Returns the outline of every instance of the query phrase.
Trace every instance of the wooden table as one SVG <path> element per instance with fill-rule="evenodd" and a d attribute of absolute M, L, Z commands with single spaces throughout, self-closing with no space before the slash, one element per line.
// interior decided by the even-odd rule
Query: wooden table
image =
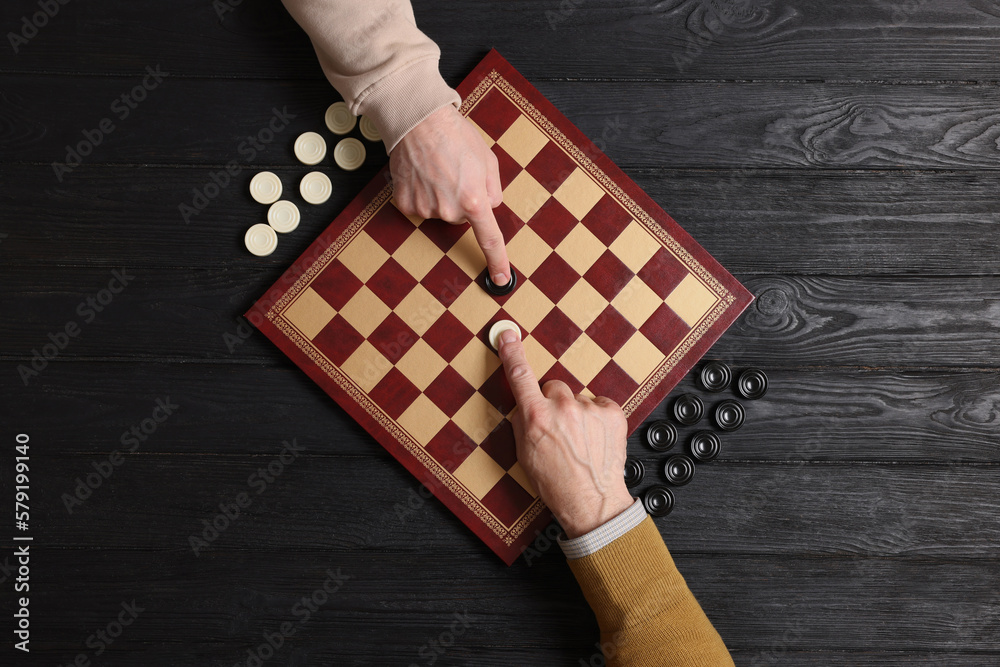
<path fill-rule="evenodd" d="M 265 260 L 244 252 L 242 234 L 266 212 L 246 192 L 252 174 L 272 168 L 290 188 L 306 170 L 292 157 L 292 141 L 302 131 L 322 128 L 323 109 L 337 98 L 323 78 L 306 38 L 276 2 L 68 3 L 33 33 L 35 1 L 17 0 L 4 6 L 4 28 L 25 34 L 0 55 L 2 349 L 3 503 L 12 503 L 15 434 L 30 435 L 31 656 L 48 665 L 84 657 L 103 665 L 244 665 L 285 623 L 292 631 L 266 665 L 597 665 L 597 627 L 557 548 L 541 537 L 537 555 L 507 568 L 297 369 L 238 317 L 386 161 L 376 149 L 354 174 L 330 170 L 336 192 L 326 205 L 304 208 L 303 224 Z M 442 73 L 454 84 L 494 45 L 759 298 L 711 354 L 738 367 L 761 366 L 772 379 L 766 399 L 750 404 L 747 423 L 677 496 L 676 511 L 658 522 L 680 568 L 740 665 L 996 665 L 1000 659 L 1000 216 L 997 203 L 1000 11 L 992 1 L 740 2 L 592 3 L 584 1 L 442 4 L 419 1 L 419 23 L 443 48 Z M 12 596 L 4 595 L 5 655 L 34 664 L 11 647 Z M 0 546 L 5 590 L 13 584 L 14 542 Z M 78 167 L 53 169 L 81 141 L 92 144 Z M 628 447 L 651 466 L 661 459 L 633 437 Z M 51 357 L 22 379 L 35 351 Z M 180 205 L 205 205 L 186 220 Z"/>

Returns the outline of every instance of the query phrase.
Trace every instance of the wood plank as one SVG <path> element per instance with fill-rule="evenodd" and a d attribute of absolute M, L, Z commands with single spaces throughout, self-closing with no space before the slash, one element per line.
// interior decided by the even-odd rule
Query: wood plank
<path fill-rule="evenodd" d="M 38 636 L 47 638 L 47 649 L 75 652 L 88 634 L 115 617 L 122 601 L 134 600 L 145 609 L 113 648 L 111 654 L 146 650 L 145 643 L 166 643 L 173 661 L 142 664 L 179 664 L 188 650 L 204 651 L 202 642 L 235 650 L 227 665 L 284 622 L 300 620 L 291 612 L 297 601 L 323 584 L 328 568 L 350 577 L 302 626 L 292 645 L 312 655 L 311 664 L 331 655 L 358 660 L 377 655 L 379 664 L 408 664 L 422 644 L 439 635 L 457 613 L 469 615 L 468 632 L 461 638 L 462 656 L 477 656 L 475 664 L 497 664 L 511 653 L 538 649 L 541 655 L 563 655 L 556 664 L 573 664 L 590 656 L 597 627 L 561 557 L 532 569 L 484 567 L 444 554 L 415 554 L 403 560 L 392 554 L 332 555 L 294 551 L 218 554 L 195 561 L 180 552 L 72 551 L 65 553 L 39 551 L 38 566 L 51 574 L 51 584 L 34 595 Z M 676 562 L 725 641 L 736 652 L 752 655 L 781 646 L 790 651 L 849 652 L 898 652 L 965 651 L 983 657 L 1000 655 L 996 584 L 1000 566 L 994 560 L 826 559 L 697 556 Z M 241 588 L 233 591 L 232 573 L 240 572 Z"/>
<path fill-rule="evenodd" d="M 0 393 L 0 402 L 11 415 L 37 415 L 20 420 L 19 426 L 64 454 L 106 455 L 129 437 L 130 430 L 152 416 L 158 400 L 179 406 L 136 450 L 146 453 L 185 454 L 270 454 L 281 441 L 293 436 L 305 442 L 324 443 L 336 432 L 336 454 L 369 457 L 382 449 L 304 374 L 288 365 L 268 367 L 245 364 L 141 364 L 73 361 L 59 364 L 39 378 L 39 388 L 13 389 Z M 813 369 L 768 369 L 770 388 L 765 399 L 745 403 L 748 419 L 742 430 L 724 435 L 721 461 L 800 462 L 804 461 L 923 462 L 953 464 L 1000 463 L 996 442 L 997 421 L 1000 417 L 1000 375 L 996 372 L 900 372 L 851 368 Z M 649 420 L 665 417 L 674 397 L 690 390 L 702 395 L 710 408 L 725 395 L 709 395 L 695 385 L 692 373 L 653 412 Z M 692 432 L 712 426 L 708 417 L 697 426 L 680 428 L 681 450 Z M 639 428 L 630 440 L 632 452 L 650 454 L 642 442 L 644 428 Z M 230 437 L 235 433 L 253 433 L 252 439 Z M 59 420 L 43 418 L 39 406 Z M 95 378 L 110 379 L 96 386 Z"/>
<path fill-rule="evenodd" d="M 998 87 L 949 84 L 924 85 L 741 83 L 552 82 L 541 81 L 537 87 L 588 136 L 599 140 L 611 157 L 626 167 L 720 168 L 953 169 L 999 169 L 994 139 L 1000 93 Z M 185 79 L 168 77 L 121 121 L 113 101 L 141 82 L 141 77 L 0 75 L 0 115 L 6 119 L 0 139 L 9 162 L 49 165 L 67 160 L 67 146 L 87 141 L 84 131 L 93 131 L 105 118 L 115 126 L 62 182 L 72 185 L 74 176 L 97 164 L 221 164 L 241 158 L 240 142 L 268 127 L 276 107 L 294 115 L 276 141 L 282 165 L 295 164 L 287 152 L 298 132 L 322 128 L 322 113 L 335 96 L 326 84 L 318 81 Z M 75 105 L 50 104 L 52 97 L 78 99 Z"/>
<path fill-rule="evenodd" d="M 66 444 L 44 440 L 44 431 L 32 437 L 37 444 L 32 466 L 38 500 L 32 505 L 33 517 L 44 524 L 46 539 L 63 547 L 154 549 L 184 551 L 192 558 L 217 551 L 279 549 L 294 543 L 298 549 L 341 553 L 374 550 L 406 553 L 431 549 L 486 561 L 495 558 L 479 540 L 385 453 L 373 446 L 369 456 L 339 455 L 340 436 L 317 441 L 300 438 L 291 427 L 286 442 L 270 442 L 270 450 L 249 456 L 134 453 L 117 458 L 58 453 Z M 746 463 L 719 461 L 699 466 L 691 485 L 675 489 L 676 509 L 658 523 L 671 549 L 680 554 L 722 554 L 991 557 L 1000 538 L 999 465 L 872 463 L 867 465 L 792 461 L 785 463 Z M 665 455 L 632 449 L 646 462 L 647 478 L 633 493 L 659 482 Z M 543 538 L 537 541 L 531 561 L 552 558 Z M 241 492 L 247 496 L 237 519 L 221 516 L 238 501 Z M 218 520 L 218 534 L 206 526 Z M 229 436 L 252 442 L 252 435 Z"/>
<path fill-rule="evenodd" d="M 1000 274 L 1000 235 L 993 233 L 1000 220 L 995 204 L 995 177 L 984 173 L 825 172 L 788 170 L 723 170 L 719 171 L 636 169 L 629 174 L 729 270 L 744 275 L 762 274 L 834 275 L 943 275 Z M 8 228 L 9 237 L 2 241 L 5 265 L 48 265 L 121 266 L 140 256 L 144 266 L 228 267 L 246 263 L 241 234 L 250 223 L 263 220 L 265 208 L 249 199 L 248 182 L 257 168 L 248 164 L 200 214 L 184 217 L 179 206 L 193 202 L 195 188 L 202 189 L 219 170 L 208 167 L 93 168 L 74 174 L 74 187 L 41 187 L 52 177 L 49 165 L 0 165 L 0 179 L 9 186 L 6 208 L 10 220 L 32 222 Z M 331 172 L 335 192 L 329 203 L 316 207 L 301 202 L 295 189 L 296 169 L 280 168 L 289 198 L 299 203 L 304 219 L 295 233 L 283 236 L 276 255 L 255 261 L 273 267 L 288 265 L 365 184 L 371 172 Z"/>
<path fill-rule="evenodd" d="M 771 368 L 786 366 L 860 366 L 995 368 L 1000 355 L 1000 278 L 993 276 L 941 278 L 850 277 L 832 278 L 782 276 L 740 277 L 758 300 L 716 345 L 712 353 L 724 359 Z M 113 270 L 80 267 L 71 271 L 3 270 L 7 309 L 24 316 L 0 320 L 0 336 L 5 342 L 4 355 L 13 378 L 17 363 L 29 359 L 72 321 L 81 331 L 55 359 L 85 359 L 262 361 L 288 363 L 268 342 L 255 337 L 232 354 L 225 335 L 235 335 L 240 325 L 236 318 L 281 275 L 278 266 L 265 269 L 246 253 L 241 267 L 224 270 L 123 267 L 134 278 L 119 295 L 103 295 L 108 304 L 98 312 L 86 299 L 98 297 L 114 278 Z"/>
<path fill-rule="evenodd" d="M 832 5 L 779 2 L 751 5 L 730 0 L 708 4 L 675 0 L 651 6 L 640 1 L 607 3 L 510 1 L 468 3 L 462 12 L 449 11 L 429 1 L 414 2 L 418 25 L 443 47 L 443 72 L 454 82 L 482 55 L 484 45 L 494 45 L 532 79 L 619 78 L 667 80 L 688 79 L 841 79 L 994 80 L 1000 22 L 996 8 L 987 2 L 882 3 L 865 0 L 848 0 Z M 278 3 L 209 4 L 182 0 L 167 7 L 144 7 L 116 2 L 65 8 L 1 67 L 2 71 L 32 73 L 119 73 L 140 69 L 170 53 L 171 68 L 185 76 L 288 77 L 320 77 L 308 40 Z M 21 29 L 17 18 L 38 11 L 33 0 L 14 0 L 8 10 L 10 29 Z"/>

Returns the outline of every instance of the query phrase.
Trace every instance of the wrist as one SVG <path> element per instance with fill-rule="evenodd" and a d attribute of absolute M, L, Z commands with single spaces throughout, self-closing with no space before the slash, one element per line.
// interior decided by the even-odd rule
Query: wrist
<path fill-rule="evenodd" d="M 573 539 L 586 534 L 613 519 L 629 508 L 634 503 L 634 499 L 626 489 L 617 490 L 612 496 L 603 498 L 583 510 L 571 515 L 556 515 L 568 539 Z"/>

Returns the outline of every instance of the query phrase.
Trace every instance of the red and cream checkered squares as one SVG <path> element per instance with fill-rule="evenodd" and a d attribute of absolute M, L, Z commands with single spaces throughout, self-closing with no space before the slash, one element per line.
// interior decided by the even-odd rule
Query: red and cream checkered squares
<path fill-rule="evenodd" d="M 637 187 L 605 160 L 600 167 L 591 158 L 599 153 L 554 108 L 540 114 L 538 105 L 548 103 L 495 53 L 461 88 L 467 96 L 462 108 L 499 160 L 503 201 L 495 210 L 519 284 L 510 296 L 494 297 L 484 289 L 485 261 L 469 226 L 404 215 L 391 203 L 389 187 L 377 179 L 331 227 L 333 232 L 313 254 L 324 258 L 307 266 L 300 260 L 274 307 L 257 304 L 268 316 L 262 328 L 412 471 L 435 480 L 434 492 L 509 563 L 545 521 L 541 502 L 517 461 L 510 417 L 517 406 L 497 355 L 488 345 L 487 330 L 496 320 L 509 319 L 519 324 L 527 357 L 540 381 L 561 380 L 577 394 L 607 396 L 623 406 L 633 428 L 666 393 L 666 374 L 686 372 L 695 362 L 688 351 L 700 341 L 717 338 L 724 328 L 714 324 L 728 308 L 744 308 L 750 296 L 718 266 L 699 248 L 654 203 L 636 204 Z"/>

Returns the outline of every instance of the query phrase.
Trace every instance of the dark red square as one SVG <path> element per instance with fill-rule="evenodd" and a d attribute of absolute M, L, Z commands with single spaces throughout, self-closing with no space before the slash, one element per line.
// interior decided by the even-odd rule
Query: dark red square
<path fill-rule="evenodd" d="M 526 170 L 550 193 L 554 193 L 576 168 L 576 163 L 555 142 L 549 141 L 527 166 Z"/>
<path fill-rule="evenodd" d="M 648 286 L 662 299 L 666 299 L 688 273 L 684 265 L 662 246 L 639 271 L 638 276 Z"/>
<path fill-rule="evenodd" d="M 388 360 L 394 364 L 403 356 L 416 341 L 419 337 L 396 314 L 391 312 L 368 337 L 368 341 L 385 356 Z"/>
<path fill-rule="evenodd" d="M 493 214 L 504 237 L 505 243 L 509 243 L 516 233 L 526 224 L 503 203 L 493 209 Z"/>
<path fill-rule="evenodd" d="M 376 294 L 383 302 L 391 308 L 395 308 L 410 292 L 417 284 L 416 279 L 390 256 L 383 264 L 369 279 L 366 284 L 372 292 Z"/>
<path fill-rule="evenodd" d="M 442 357 L 449 362 L 467 345 L 474 335 L 449 311 L 445 311 L 438 319 L 423 335 L 424 341 Z"/>
<path fill-rule="evenodd" d="M 531 335 L 558 360 L 583 332 L 564 314 L 557 307 L 552 309 L 532 331 Z"/>
<path fill-rule="evenodd" d="M 365 226 L 364 231 L 384 249 L 390 255 L 413 233 L 416 228 L 412 222 L 391 205 L 382 208 L 370 222 Z"/>
<path fill-rule="evenodd" d="M 620 405 L 624 404 L 634 393 L 639 385 L 623 370 L 612 360 L 589 382 L 588 387 L 595 396 L 604 396 L 612 399 Z"/>
<path fill-rule="evenodd" d="M 676 346 L 679 341 L 688 334 L 690 327 L 671 309 L 663 303 L 640 328 L 640 332 L 664 354 L 669 354 Z"/>
<path fill-rule="evenodd" d="M 476 391 L 462 376 L 449 365 L 437 377 L 424 391 L 425 395 L 446 414 L 451 417 L 461 408 Z"/>
<path fill-rule="evenodd" d="M 534 502 L 532 496 L 510 475 L 505 474 L 483 499 L 483 505 L 506 526 L 512 526 Z"/>
<path fill-rule="evenodd" d="M 551 253 L 533 273 L 531 282 L 536 286 L 554 303 L 558 303 L 580 278 L 579 274 L 561 257 L 555 253 Z"/>
<path fill-rule="evenodd" d="M 591 267 L 583 277 L 603 296 L 610 302 L 625 287 L 634 275 L 631 270 L 618 259 L 610 250 L 606 250 Z"/>
<path fill-rule="evenodd" d="M 529 226 L 551 247 L 555 248 L 569 233 L 578 222 L 574 216 L 554 198 L 549 198 L 528 222 Z"/>
<path fill-rule="evenodd" d="M 594 321 L 586 331 L 587 335 L 592 339 L 607 353 L 612 356 L 629 340 L 636 330 L 634 326 L 627 320 L 612 306 L 608 305 L 602 313 Z"/>
<path fill-rule="evenodd" d="M 478 388 L 479 393 L 502 414 L 506 415 L 516 406 L 516 402 L 508 381 L 503 367 L 501 365 L 482 386 Z"/>
<path fill-rule="evenodd" d="M 501 92 L 497 88 L 492 88 L 469 113 L 468 117 L 474 121 L 488 135 L 495 140 L 499 139 L 521 114 L 520 110 Z"/>
<path fill-rule="evenodd" d="M 544 385 L 547 381 L 556 380 L 564 382 L 570 389 L 574 395 L 580 393 L 585 386 L 571 374 L 562 364 L 557 361 L 540 379 L 540 384 Z"/>
<path fill-rule="evenodd" d="M 600 240 L 608 247 L 612 243 L 632 220 L 631 216 L 614 198 L 605 194 L 582 220 L 582 224 L 586 227 Z"/>
<path fill-rule="evenodd" d="M 453 422 L 449 420 L 425 447 L 426 451 L 448 471 L 453 473 L 476 447 L 475 443 Z"/>
<path fill-rule="evenodd" d="M 310 286 L 319 294 L 336 310 L 340 311 L 362 286 L 362 282 L 345 266 L 338 259 L 334 259 L 313 281 Z"/>
<path fill-rule="evenodd" d="M 450 250 L 454 245 L 469 228 L 467 223 L 457 224 L 451 224 L 435 218 L 428 218 L 421 223 L 419 230 L 423 233 L 436 245 L 444 252 Z"/>
<path fill-rule="evenodd" d="M 473 282 L 464 271 L 449 258 L 445 256 L 428 272 L 420 282 L 427 290 L 445 306 L 450 306 L 465 289 Z"/>
<path fill-rule="evenodd" d="M 364 340 L 364 337 L 351 326 L 341 315 L 337 314 L 313 339 L 313 345 L 322 351 L 335 365 L 340 366 L 354 353 Z"/>
<path fill-rule="evenodd" d="M 508 470 L 516 461 L 516 447 L 513 428 L 508 420 L 504 419 L 487 437 L 479 446 L 494 459 L 504 470 Z"/>
<path fill-rule="evenodd" d="M 370 398 L 374 401 L 393 419 L 397 419 L 413 402 L 420 394 L 419 389 L 399 370 L 393 367 L 379 383 L 369 393 Z"/>
<path fill-rule="evenodd" d="M 497 158 L 500 178 L 501 190 L 506 189 L 510 184 L 522 170 L 522 167 L 505 151 L 497 144 L 492 147 L 493 152 Z"/>

